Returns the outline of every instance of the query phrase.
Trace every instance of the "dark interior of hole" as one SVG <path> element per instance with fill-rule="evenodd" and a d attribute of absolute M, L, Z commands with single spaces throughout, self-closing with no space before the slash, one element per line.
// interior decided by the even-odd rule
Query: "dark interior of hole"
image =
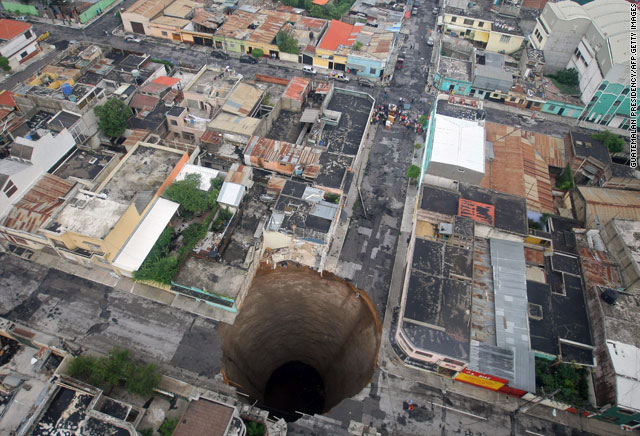
<path fill-rule="evenodd" d="M 312 367 L 302 362 L 294 361 L 283 365 L 273 372 L 266 385 L 264 395 L 264 405 L 273 415 L 284 418 L 291 423 L 301 416 L 298 412 L 312 415 L 324 412 L 325 394 L 324 384 L 321 375 Z"/>
<path fill-rule="evenodd" d="M 252 401 L 256 401 L 275 416 L 291 419 L 285 411 L 298 411 L 310 414 L 326 413 L 343 400 L 360 392 L 371 380 L 376 364 L 381 326 L 372 302 L 364 291 L 359 292 L 345 281 L 326 272 L 321 277 L 316 271 L 290 263 L 288 268 L 276 268 L 260 269 L 255 276 L 248 294 L 233 325 L 220 324 L 223 354 L 222 370 L 228 382 Z"/>

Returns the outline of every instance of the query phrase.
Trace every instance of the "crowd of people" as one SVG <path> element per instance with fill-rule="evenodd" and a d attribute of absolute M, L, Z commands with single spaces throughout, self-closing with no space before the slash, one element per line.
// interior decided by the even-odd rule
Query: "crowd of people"
<path fill-rule="evenodd" d="M 421 134 L 423 131 L 423 127 L 419 122 L 418 116 L 414 112 L 410 110 L 411 106 L 407 104 L 401 96 L 398 104 L 386 103 L 377 106 L 370 121 L 371 124 L 378 124 L 387 125 L 387 122 L 395 124 L 398 123 L 404 127 L 409 131 L 412 130 L 416 133 Z"/>

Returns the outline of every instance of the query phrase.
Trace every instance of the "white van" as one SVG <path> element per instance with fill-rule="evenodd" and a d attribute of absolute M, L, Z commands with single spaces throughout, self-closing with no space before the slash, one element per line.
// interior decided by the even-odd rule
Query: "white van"
<path fill-rule="evenodd" d="M 303 65 L 303 70 L 302 70 L 304 74 L 308 74 L 313 75 L 317 74 L 317 71 L 311 66 L 305 65 L 304 67 Z"/>

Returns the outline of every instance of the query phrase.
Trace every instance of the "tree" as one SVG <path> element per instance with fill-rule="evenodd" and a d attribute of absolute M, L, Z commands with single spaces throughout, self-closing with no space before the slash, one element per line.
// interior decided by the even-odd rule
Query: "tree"
<path fill-rule="evenodd" d="M 263 423 L 251 420 L 244 420 L 247 431 L 247 435 L 250 436 L 261 436 L 265 435 L 266 427 Z"/>
<path fill-rule="evenodd" d="M 605 131 L 595 134 L 591 135 L 592 138 L 599 141 L 603 143 L 611 153 L 616 153 L 624 150 L 625 145 L 625 141 L 620 137 L 609 131 L 605 130 Z"/>
<path fill-rule="evenodd" d="M 156 366 L 152 364 L 137 364 L 139 365 L 132 366 L 127 376 L 125 387 L 130 393 L 142 396 L 149 396 L 160 383 L 161 376 L 158 372 Z"/>
<path fill-rule="evenodd" d="M 1 68 L 5 71 L 10 71 L 11 69 L 8 58 L 4 57 L 5 56 L 0 56 L 0 68 Z"/>
<path fill-rule="evenodd" d="M 200 213 L 207 209 L 207 194 L 199 188 L 201 179 L 200 174 L 188 174 L 184 179 L 173 183 L 165 189 L 163 196 L 168 199 L 179 203 L 183 209 L 191 213 Z"/>
<path fill-rule="evenodd" d="M 352 46 L 354 51 L 360 51 L 362 49 L 363 45 L 364 44 L 360 41 L 356 41 Z"/>
<path fill-rule="evenodd" d="M 127 121 L 132 115 L 132 111 L 124 102 L 115 97 L 108 100 L 104 105 L 95 107 L 94 111 L 99 120 L 98 127 L 104 134 L 112 138 L 118 138 L 123 134 L 127 126 Z"/>
<path fill-rule="evenodd" d="M 299 53 L 298 41 L 293 35 L 292 30 L 281 30 L 276 36 L 276 42 L 280 51 L 287 53 L 295 54 Z"/>
<path fill-rule="evenodd" d="M 579 76 L 577 70 L 571 68 L 558 71 L 555 75 L 551 76 L 556 79 L 559 83 L 570 86 L 577 86 L 579 83 Z"/>
<path fill-rule="evenodd" d="M 251 54 L 254 58 L 258 59 L 263 57 L 264 56 L 264 52 L 262 49 L 258 48 L 253 48 Z"/>
<path fill-rule="evenodd" d="M 420 167 L 419 167 L 415 165 L 410 165 L 407 170 L 407 177 L 411 179 L 417 179 L 420 175 Z"/>
<path fill-rule="evenodd" d="M 556 179 L 556 187 L 562 190 L 567 191 L 571 189 L 575 186 L 572 172 L 570 164 L 567 164 L 564 170 Z"/>

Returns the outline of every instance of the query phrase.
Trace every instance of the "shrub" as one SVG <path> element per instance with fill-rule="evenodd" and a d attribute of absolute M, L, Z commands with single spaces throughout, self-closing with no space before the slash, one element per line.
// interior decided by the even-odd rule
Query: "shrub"
<path fill-rule="evenodd" d="M 585 369 L 575 364 L 564 363 L 557 361 L 552 362 L 541 358 L 535 358 L 536 376 L 536 382 L 538 394 L 543 390 L 548 394 L 558 389 L 562 389 L 555 395 L 555 399 L 583 409 L 588 406 L 588 386 L 586 377 L 587 373 Z"/>
<path fill-rule="evenodd" d="M 178 422 L 178 420 L 174 420 L 167 418 L 165 418 L 158 430 L 159 435 L 162 436 L 171 436 L 177 426 Z"/>
<path fill-rule="evenodd" d="M 604 131 L 590 136 L 594 139 L 600 141 L 604 144 L 611 153 L 616 153 L 624 150 L 625 145 L 625 141 L 620 137 L 609 131 Z"/>
<path fill-rule="evenodd" d="M 0 68 L 5 71 L 10 71 L 11 69 L 8 58 L 4 57 L 5 56 L 0 56 Z"/>
<path fill-rule="evenodd" d="M 420 167 L 419 167 L 415 165 L 411 165 L 407 170 L 407 177 L 411 179 L 417 179 L 420 175 Z"/>
<path fill-rule="evenodd" d="M 258 59 L 263 57 L 264 56 L 264 52 L 263 50 L 258 48 L 253 48 L 251 54 L 252 56 Z"/>
<path fill-rule="evenodd" d="M 152 428 L 145 428 L 147 429 L 143 429 L 137 430 L 137 431 L 140 436 L 153 436 L 153 432 L 154 433 Z"/>
<path fill-rule="evenodd" d="M 264 435 L 266 431 L 266 427 L 263 423 L 255 421 L 249 420 L 244 420 L 245 423 L 247 431 L 247 435 L 250 436 L 262 436 Z"/>
<path fill-rule="evenodd" d="M 555 78 L 559 83 L 570 86 L 577 86 L 579 83 L 579 76 L 577 70 L 570 68 L 571 69 L 566 69 L 559 71 L 551 77 Z"/>
<path fill-rule="evenodd" d="M 179 203 L 184 210 L 193 213 L 200 213 L 207 209 L 207 194 L 199 188 L 201 179 L 200 174 L 189 174 L 182 180 L 176 181 L 166 188 L 163 194 L 164 197 L 172 201 Z"/>
<path fill-rule="evenodd" d="M 574 180 L 571 168 L 569 164 L 568 164 L 560 175 L 556 180 L 556 188 L 566 191 L 571 189 L 575 186 L 574 184 Z"/>

